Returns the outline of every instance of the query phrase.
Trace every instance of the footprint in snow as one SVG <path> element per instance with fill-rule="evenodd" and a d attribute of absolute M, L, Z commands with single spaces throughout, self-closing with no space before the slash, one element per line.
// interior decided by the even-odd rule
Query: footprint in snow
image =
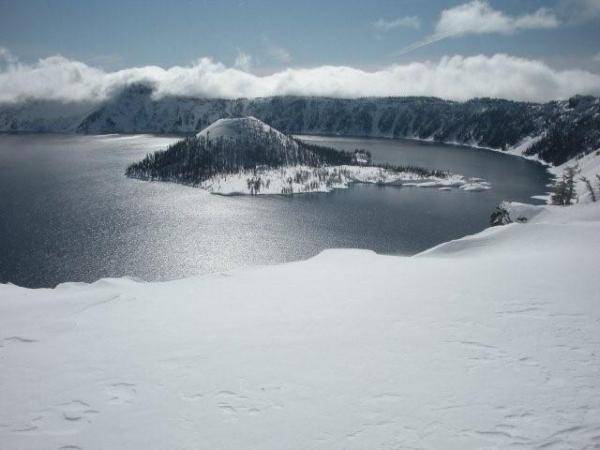
<path fill-rule="evenodd" d="M 109 403 L 114 404 L 129 404 L 133 403 L 137 395 L 136 385 L 131 383 L 119 382 L 121 383 L 115 383 L 111 385 L 106 388 L 106 392 L 109 397 Z"/>
<path fill-rule="evenodd" d="M 87 422 L 91 422 L 91 416 L 99 413 L 100 412 L 92 408 L 90 404 L 80 400 L 74 400 L 60 405 L 62 411 L 62 415 L 64 419 L 71 422 L 75 422 L 83 420 Z"/>
<path fill-rule="evenodd" d="M 204 398 L 204 394 L 200 393 L 192 393 L 188 394 L 184 393 L 180 393 L 180 398 L 185 401 L 193 402 L 198 401 Z"/>
<path fill-rule="evenodd" d="M 37 342 L 37 340 L 28 338 L 26 338 L 19 336 L 11 336 L 3 339 L 4 341 L 22 343 L 32 343 Z"/>

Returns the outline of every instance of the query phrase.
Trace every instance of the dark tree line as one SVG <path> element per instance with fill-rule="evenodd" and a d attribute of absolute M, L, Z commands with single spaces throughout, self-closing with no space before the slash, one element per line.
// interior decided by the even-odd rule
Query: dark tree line
<path fill-rule="evenodd" d="M 235 138 L 220 138 L 213 139 L 202 137 L 190 137 L 177 142 L 164 151 L 157 151 L 148 155 L 141 161 L 130 165 L 126 171 L 126 176 L 147 179 L 171 180 L 195 184 L 215 175 L 236 172 L 261 166 L 274 168 L 289 165 L 305 165 L 315 167 L 324 164 L 336 165 L 352 163 L 352 155 L 347 152 L 341 152 L 334 149 L 305 144 L 291 140 L 282 140 L 274 133 L 258 135 L 249 133 Z"/>
<path fill-rule="evenodd" d="M 343 165 L 365 165 L 356 163 L 356 154 L 367 155 L 370 166 L 370 153 L 364 149 L 353 153 L 291 139 L 283 139 L 276 133 L 250 133 L 230 138 L 190 137 L 174 143 L 165 150 L 150 153 L 141 161 L 131 164 L 126 170 L 126 176 L 143 179 L 174 181 L 187 184 L 198 184 L 213 176 L 259 168 L 274 168 L 293 165 L 303 165 L 316 168 L 326 165 L 332 166 Z M 425 176 L 446 176 L 445 172 L 428 170 L 418 167 L 385 165 L 380 167 L 396 171 L 410 171 Z"/>

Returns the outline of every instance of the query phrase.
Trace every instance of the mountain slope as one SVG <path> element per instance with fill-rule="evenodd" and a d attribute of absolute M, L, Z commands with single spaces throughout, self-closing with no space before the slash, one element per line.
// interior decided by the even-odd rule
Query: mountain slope
<path fill-rule="evenodd" d="M 253 116 L 288 134 L 330 134 L 379 137 L 414 138 L 479 146 L 539 156 L 542 160 L 558 165 L 580 154 L 587 153 L 600 147 L 600 98 L 579 96 L 566 100 L 540 104 L 493 99 L 475 99 L 464 103 L 425 97 L 340 99 L 307 97 L 277 97 L 233 100 L 166 97 L 155 99 L 151 88 L 143 85 L 132 85 L 83 118 L 68 114 L 68 107 L 62 106 L 72 121 L 67 125 L 58 125 L 56 131 L 73 130 L 83 133 L 196 133 L 220 118 Z M 49 128 L 44 115 L 32 110 L 29 116 L 23 112 L 16 116 L 10 110 L 0 107 L 0 131 L 36 131 Z"/>
<path fill-rule="evenodd" d="M 96 110 L 97 105 L 85 103 L 79 103 L 63 104 L 58 102 L 48 101 L 29 101 L 12 105 L 4 105 L 0 104 L 0 132 L 52 132 L 71 133 L 77 131 L 78 126 Z"/>
<path fill-rule="evenodd" d="M 424 97 L 344 99 L 294 97 L 278 97 L 257 99 L 223 100 L 165 99 L 148 102 L 150 94 L 146 92 L 147 98 L 137 96 L 124 102 L 133 105 L 141 101 L 144 106 L 137 110 L 135 106 L 127 113 L 113 114 L 113 107 L 106 109 L 100 117 L 83 122 L 78 130 L 88 132 L 110 131 L 131 132 L 166 131 L 171 132 L 193 132 L 221 117 L 254 116 L 289 134 L 332 134 L 357 136 L 418 138 L 442 142 L 451 142 L 507 150 L 514 149 L 522 154 L 537 155 L 543 160 L 558 165 L 580 154 L 590 152 L 600 146 L 600 97 L 575 97 L 569 100 L 539 104 L 492 99 L 477 99 L 466 102 L 456 102 Z M 151 118 L 134 127 L 116 121 L 113 126 L 97 128 L 104 121 L 113 120 L 120 115 Z M 131 96 L 126 91 L 123 96 L 127 99 Z M 116 101 L 116 105 L 122 106 L 122 101 Z"/>

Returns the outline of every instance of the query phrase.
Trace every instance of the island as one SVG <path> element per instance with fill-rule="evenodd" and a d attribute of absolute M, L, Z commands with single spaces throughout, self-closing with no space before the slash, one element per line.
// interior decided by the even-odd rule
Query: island
<path fill-rule="evenodd" d="M 312 192 L 329 192 L 334 189 L 346 188 L 353 183 L 364 183 L 435 188 L 446 190 L 455 188 L 467 191 L 480 191 L 490 189 L 490 184 L 480 178 L 470 178 L 440 170 L 431 170 L 414 166 L 397 166 L 373 163 L 371 155 L 368 151 L 360 149 L 350 152 L 311 144 L 283 133 L 254 117 L 220 118 L 194 136 L 180 140 L 166 149 L 149 154 L 141 161 L 131 164 L 126 170 L 126 176 L 143 180 L 176 182 L 200 188 L 214 194 L 229 195 L 247 194 L 251 195 L 268 194 L 287 195 Z"/>

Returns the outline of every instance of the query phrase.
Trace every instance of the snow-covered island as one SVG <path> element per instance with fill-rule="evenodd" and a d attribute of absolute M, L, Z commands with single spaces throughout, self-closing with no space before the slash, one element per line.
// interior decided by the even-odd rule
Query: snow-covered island
<path fill-rule="evenodd" d="M 468 191 L 480 191 L 490 189 L 490 184 L 481 179 L 467 178 L 461 175 L 409 166 L 403 167 L 372 164 L 369 152 L 356 149 L 353 153 L 315 145 L 295 139 L 282 133 L 253 117 L 219 119 L 192 138 L 185 139 L 173 145 L 166 150 L 150 154 L 143 160 L 128 167 L 126 174 L 134 178 L 177 182 L 196 186 L 215 194 L 229 195 L 236 194 L 289 194 L 315 192 L 329 192 L 334 189 L 346 188 L 352 183 L 369 183 L 438 188 L 446 190 L 456 188 Z"/>

